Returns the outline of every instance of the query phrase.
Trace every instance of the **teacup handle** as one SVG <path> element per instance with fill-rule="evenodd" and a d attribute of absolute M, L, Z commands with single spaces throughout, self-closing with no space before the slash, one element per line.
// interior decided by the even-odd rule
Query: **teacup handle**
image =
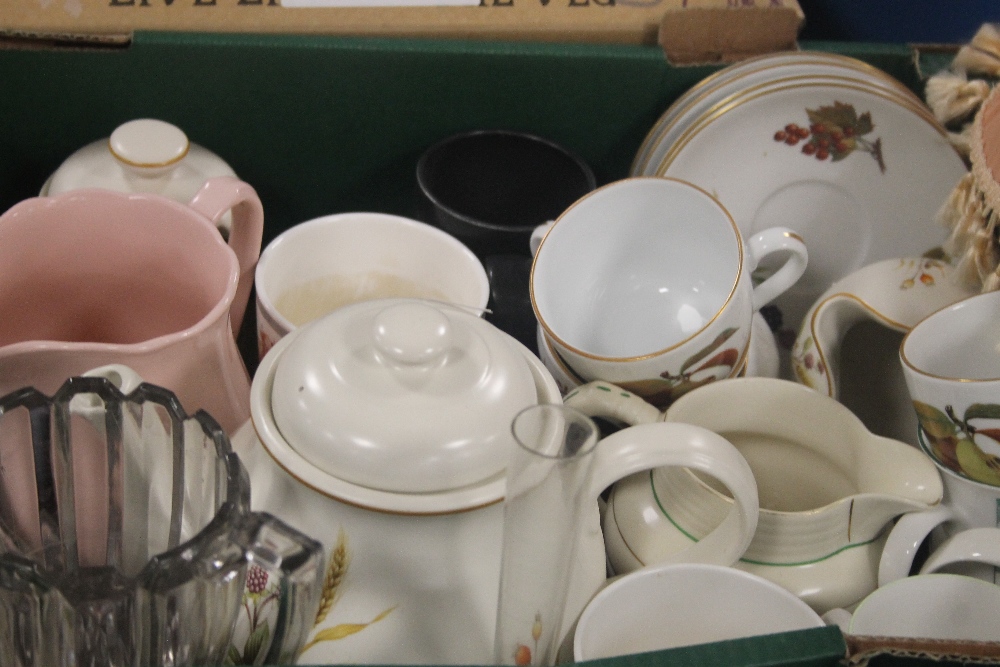
<path fill-rule="evenodd" d="M 550 220 L 535 227 L 532 232 L 529 239 L 529 249 L 531 256 L 535 255 L 539 246 L 544 238 L 555 222 L 554 220 Z"/>
<path fill-rule="evenodd" d="M 790 252 L 787 261 L 775 272 L 762 282 L 754 287 L 753 293 L 754 309 L 758 310 L 786 291 L 796 283 L 806 270 L 808 259 L 808 251 L 802 238 L 790 228 L 774 227 L 762 231 L 748 238 L 747 242 L 752 270 L 758 265 L 761 259 L 776 252 L 783 251 Z"/>
<path fill-rule="evenodd" d="M 900 518 L 889 534 L 881 555 L 878 573 L 878 586 L 909 576 L 917 551 L 928 535 L 938 526 L 955 518 L 954 511 L 943 505 L 927 511 L 906 513 Z M 927 557 L 920 570 L 921 574 L 934 572 L 954 563 L 981 563 L 1000 568 L 1000 527 L 977 527 L 965 529 L 947 538 Z"/>
<path fill-rule="evenodd" d="M 730 566 L 742 556 L 754 536 L 759 516 L 759 502 L 755 478 L 747 461 L 729 441 L 708 429 L 690 424 L 657 422 L 629 427 L 604 438 L 597 446 L 589 497 L 596 500 L 605 489 L 624 477 L 653 468 L 672 466 L 682 466 L 712 476 L 727 487 L 735 503 L 724 520 L 710 533 L 686 548 L 662 558 L 657 562 L 698 562 Z"/>
<path fill-rule="evenodd" d="M 263 209 L 261 201 L 252 186 L 234 177 L 228 176 L 209 178 L 189 203 L 189 207 L 208 218 L 213 224 L 218 222 L 226 212 L 232 210 L 232 223 L 228 243 L 239 263 L 240 271 L 236 294 L 230 308 L 230 321 L 234 337 L 238 335 L 244 316 L 253 284 L 255 267 L 260 254 L 263 236 Z"/>
<path fill-rule="evenodd" d="M 926 511 L 910 512 L 902 515 L 891 530 L 881 553 L 878 571 L 878 587 L 909 575 L 918 550 L 932 530 L 939 525 L 952 519 L 954 515 L 947 506 L 940 505 Z"/>
<path fill-rule="evenodd" d="M 935 572 L 953 563 L 969 562 L 982 563 L 996 567 L 1000 567 L 1000 529 L 991 527 L 979 527 L 966 529 L 949 537 L 936 548 L 921 567 L 920 574 Z"/>

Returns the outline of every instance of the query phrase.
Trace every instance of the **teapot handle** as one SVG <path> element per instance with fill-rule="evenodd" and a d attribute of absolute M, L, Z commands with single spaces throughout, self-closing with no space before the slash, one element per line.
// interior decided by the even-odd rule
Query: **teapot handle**
<path fill-rule="evenodd" d="M 729 441 L 708 429 L 690 424 L 657 422 L 642 424 L 621 430 L 605 438 L 598 444 L 589 497 L 596 500 L 605 489 L 624 477 L 657 467 L 680 466 L 702 472 L 716 479 L 727 487 L 734 501 L 733 507 L 722 522 L 706 536 L 684 549 L 671 554 L 657 556 L 656 562 L 699 562 L 730 566 L 742 556 L 754 536 L 759 516 L 759 502 L 755 478 L 747 461 Z"/>
<path fill-rule="evenodd" d="M 234 177 L 226 176 L 209 178 L 188 205 L 216 224 L 228 210 L 232 210 L 232 223 L 228 243 L 238 259 L 240 273 L 235 297 L 230 307 L 230 321 L 234 337 L 238 336 L 253 285 L 255 268 L 260 254 L 263 236 L 263 209 L 261 201 L 252 186 Z"/>

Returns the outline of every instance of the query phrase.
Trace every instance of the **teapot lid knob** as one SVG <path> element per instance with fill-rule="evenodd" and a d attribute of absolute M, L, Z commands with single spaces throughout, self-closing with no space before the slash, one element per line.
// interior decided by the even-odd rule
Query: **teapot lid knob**
<path fill-rule="evenodd" d="M 150 168 L 165 167 L 177 163 L 187 155 L 190 145 L 188 138 L 181 129 L 165 121 L 149 118 L 144 118 L 126 122 L 114 130 L 109 138 L 109 149 L 116 159 L 129 166 Z"/>
<path fill-rule="evenodd" d="M 452 334 L 450 321 L 440 310 L 419 302 L 407 302 L 390 306 L 380 311 L 376 316 L 373 323 L 375 347 L 383 357 L 401 365 L 412 366 L 428 365 L 440 359 L 452 346 Z"/>

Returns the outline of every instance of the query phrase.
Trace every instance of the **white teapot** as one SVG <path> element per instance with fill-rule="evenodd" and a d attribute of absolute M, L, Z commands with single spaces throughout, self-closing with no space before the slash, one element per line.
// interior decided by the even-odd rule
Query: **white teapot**
<path fill-rule="evenodd" d="M 127 193 L 153 193 L 187 204 L 209 178 L 221 176 L 237 176 L 231 166 L 217 154 L 190 140 L 182 129 L 164 120 L 152 118 L 138 118 L 119 125 L 109 136 L 84 145 L 66 158 L 41 187 L 40 196 L 50 196 L 83 188 L 98 188 Z M 231 214 L 227 213 L 217 222 L 220 229 L 226 237 L 231 227 Z"/>
<path fill-rule="evenodd" d="M 562 402 L 557 386 L 540 361 L 522 345 L 473 313 L 433 302 L 410 299 L 385 299 L 351 304 L 284 336 L 263 359 L 252 383 L 252 422 L 232 439 L 251 476 L 254 508 L 264 509 L 323 542 L 329 564 L 320 612 L 299 660 L 312 664 L 492 664 L 500 574 L 506 461 L 515 444 L 510 425 L 516 413 L 530 405 Z M 672 465 L 699 468 L 731 489 L 738 506 L 714 536 L 677 559 L 731 563 L 746 546 L 756 524 L 757 498 L 752 472 L 732 445 L 707 429 L 681 424 L 655 424 L 621 431 L 603 440 L 597 448 L 588 506 L 583 513 L 566 608 L 560 638 L 606 579 L 605 551 L 600 526 L 598 494 L 617 479 L 640 470 Z"/>

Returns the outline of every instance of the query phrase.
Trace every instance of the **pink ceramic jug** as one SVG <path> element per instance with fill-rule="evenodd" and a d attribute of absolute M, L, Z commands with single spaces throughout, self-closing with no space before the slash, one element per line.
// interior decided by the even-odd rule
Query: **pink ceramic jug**
<path fill-rule="evenodd" d="M 243 319 L 262 242 L 263 210 L 254 188 L 233 177 L 219 177 L 208 180 L 187 206 L 154 194 L 125 194 L 92 188 L 22 201 L 0 216 L 0 395 L 27 385 L 51 394 L 69 377 L 111 363 L 127 364 L 146 380 L 175 392 L 188 412 L 204 409 L 230 434 L 249 418 L 249 376 L 234 339 Z M 214 223 L 231 209 L 233 221 L 228 244 L 218 232 Z"/>

